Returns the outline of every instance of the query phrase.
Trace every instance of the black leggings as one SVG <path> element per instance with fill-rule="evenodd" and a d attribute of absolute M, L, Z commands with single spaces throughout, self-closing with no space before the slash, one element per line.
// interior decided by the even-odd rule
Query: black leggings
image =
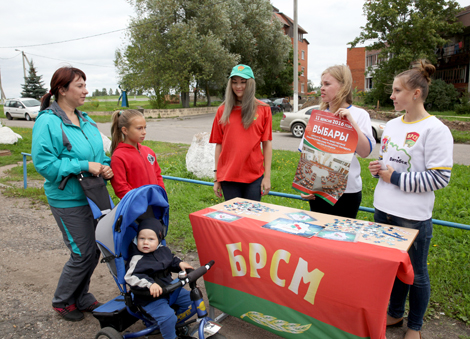
<path fill-rule="evenodd" d="M 344 193 L 336 203 L 335 205 L 331 205 L 323 199 L 317 196 L 316 196 L 315 200 L 309 200 L 310 208 L 311 211 L 321 213 L 339 216 L 349 218 L 356 218 L 360 205 L 362 198 L 362 191 L 355 193 Z"/>
<path fill-rule="evenodd" d="M 223 181 L 222 180 L 221 185 L 223 192 L 224 197 L 226 201 L 237 197 L 257 201 L 261 201 L 261 184 L 263 177 L 263 175 L 252 183 L 246 183 Z"/>

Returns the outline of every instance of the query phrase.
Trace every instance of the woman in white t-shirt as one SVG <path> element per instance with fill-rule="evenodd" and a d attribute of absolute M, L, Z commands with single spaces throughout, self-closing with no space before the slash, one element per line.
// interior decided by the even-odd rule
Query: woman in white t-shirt
<path fill-rule="evenodd" d="M 322 79 L 321 94 L 322 102 L 320 108 L 322 110 L 329 111 L 336 116 L 342 118 L 347 119 L 356 130 L 358 134 L 358 143 L 356 148 L 356 152 L 351 162 L 347 185 L 345 191 L 338 201 L 333 206 L 324 200 L 319 198 L 316 199 L 314 194 L 307 195 L 301 194 L 302 198 L 309 200 L 310 210 L 316 212 L 335 215 L 350 218 L 356 218 L 362 198 L 362 182 L 360 174 L 361 170 L 360 165 L 356 157 L 356 153 L 363 158 L 367 157 L 371 152 L 376 143 L 372 133 L 370 117 L 367 111 L 352 105 L 352 76 L 349 67 L 345 65 L 336 65 L 326 69 L 322 74 L 321 81 Z"/>
<path fill-rule="evenodd" d="M 453 138 L 448 128 L 439 120 L 425 110 L 424 103 L 428 93 L 431 76 L 436 68 L 425 60 L 414 63 L 413 68 L 397 75 L 394 79 L 392 97 L 396 111 L 405 111 L 404 115 L 388 122 L 383 133 L 379 160 L 369 163 L 369 171 L 379 179 L 374 195 L 375 221 L 419 230 L 419 234 L 408 252 L 415 274 L 413 286 L 407 285 L 396 278 L 391 295 L 387 318 L 387 326 L 402 326 L 406 299 L 409 292 L 410 307 L 407 325 L 406 339 L 422 338 L 420 332 L 423 323 L 423 319 L 430 297 L 430 283 L 427 268 L 427 259 L 432 233 L 432 213 L 434 202 L 434 190 L 446 187 L 450 179 L 453 162 Z"/>

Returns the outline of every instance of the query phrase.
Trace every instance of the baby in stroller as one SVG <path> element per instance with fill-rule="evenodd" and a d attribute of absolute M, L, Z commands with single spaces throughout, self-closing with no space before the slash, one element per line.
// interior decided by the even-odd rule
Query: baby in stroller
<path fill-rule="evenodd" d="M 138 233 L 135 241 L 130 244 L 129 253 L 131 258 L 126 266 L 127 270 L 124 279 L 131 288 L 131 290 L 136 292 L 134 296 L 134 303 L 141 306 L 147 314 L 157 321 L 162 335 L 164 339 L 173 339 L 177 338 L 175 327 L 177 320 L 173 307 L 178 306 L 178 313 L 191 309 L 192 303 L 189 291 L 182 288 L 174 304 L 170 306 L 168 296 L 161 296 L 163 287 L 172 283 L 171 272 L 185 271 L 187 269 L 193 269 L 193 267 L 176 256 L 172 254 L 169 248 L 161 243 L 164 237 L 165 229 L 161 222 L 155 218 L 151 218 L 142 220 L 138 227 Z M 148 296 L 137 292 L 142 290 L 151 292 Z M 191 338 L 187 336 L 183 338 Z"/>

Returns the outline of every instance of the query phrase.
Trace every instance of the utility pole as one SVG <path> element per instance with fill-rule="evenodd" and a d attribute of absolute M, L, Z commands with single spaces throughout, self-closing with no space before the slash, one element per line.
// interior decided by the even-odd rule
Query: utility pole
<path fill-rule="evenodd" d="M 25 82 L 27 77 L 27 76 L 25 64 L 25 59 L 30 67 L 31 67 L 31 64 L 27 58 L 24 52 L 25 51 L 21 51 L 17 49 L 14 50 L 16 51 L 20 51 L 22 54 L 22 60 L 23 64 L 24 76 Z"/>
<path fill-rule="evenodd" d="M 297 4 L 297 0 L 294 0 L 294 31 L 293 35 L 294 45 L 293 65 L 294 79 L 294 83 L 293 88 L 294 86 L 294 105 L 293 109 L 294 113 L 298 111 L 298 27 Z"/>
<path fill-rule="evenodd" d="M 1 79 L 1 70 L 0 73 L 0 92 L 1 96 L 0 99 L 0 103 L 4 104 L 5 102 L 6 97 L 2 86 Z"/>

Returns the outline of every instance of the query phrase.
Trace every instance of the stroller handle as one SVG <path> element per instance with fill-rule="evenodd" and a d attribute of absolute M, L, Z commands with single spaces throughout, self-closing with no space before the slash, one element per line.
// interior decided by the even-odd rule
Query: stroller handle
<path fill-rule="evenodd" d="M 189 272 L 186 278 L 181 280 L 174 284 L 167 285 L 162 288 L 162 295 L 165 295 L 170 293 L 182 286 L 186 284 L 194 282 L 202 276 L 213 266 L 215 262 L 212 259 L 210 262 L 205 265 L 198 268 Z"/>
<path fill-rule="evenodd" d="M 167 285 L 162 288 L 162 292 L 160 296 L 166 295 L 187 284 L 194 282 L 202 276 L 213 266 L 215 262 L 212 259 L 209 263 L 194 270 L 187 270 L 188 274 L 186 278 L 182 279 L 177 282 L 173 284 Z M 147 297 L 151 296 L 149 290 L 131 290 L 136 295 Z"/>

